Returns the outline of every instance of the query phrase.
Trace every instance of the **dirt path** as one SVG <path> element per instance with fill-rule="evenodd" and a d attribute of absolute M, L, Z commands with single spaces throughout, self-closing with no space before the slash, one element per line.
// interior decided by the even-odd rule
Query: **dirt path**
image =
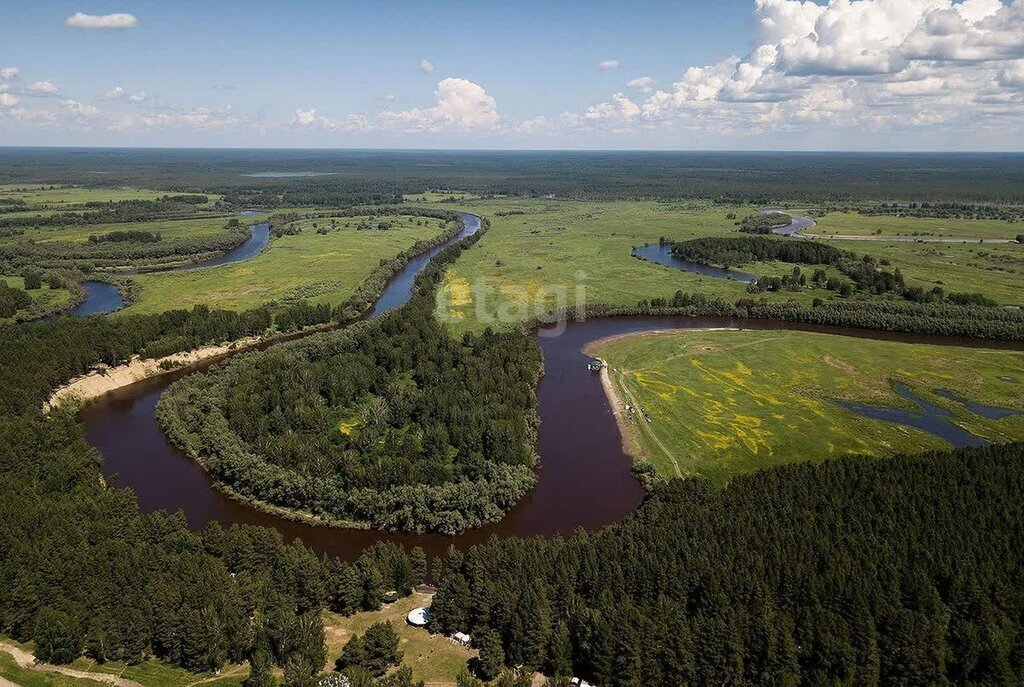
<path fill-rule="evenodd" d="M 612 379 L 607 366 L 600 370 L 600 379 L 622 437 L 623 450 L 626 454 L 635 459 L 643 459 L 645 451 L 638 435 L 642 434 L 652 440 L 671 462 L 677 477 L 683 476 L 680 468 L 673 455 L 650 429 L 641 425 L 643 421 L 641 407 L 620 377 L 628 371 L 624 370 L 619 372 L 619 384 Z M 631 421 L 631 415 L 626 408 L 627 404 L 632 406 L 641 417 L 638 421 Z M 619 389 L 626 397 L 625 402 L 619 394 Z"/>
<path fill-rule="evenodd" d="M 105 683 L 119 687 L 143 687 L 140 683 L 112 674 L 96 673 L 77 670 L 63 666 L 59 666 L 42 663 L 37 663 L 34 655 L 9 642 L 0 641 L 0 650 L 11 655 L 18 666 L 22 668 L 42 672 L 57 673 L 78 679 L 86 679 Z M 0 678 L 0 687 L 14 684 Z"/>

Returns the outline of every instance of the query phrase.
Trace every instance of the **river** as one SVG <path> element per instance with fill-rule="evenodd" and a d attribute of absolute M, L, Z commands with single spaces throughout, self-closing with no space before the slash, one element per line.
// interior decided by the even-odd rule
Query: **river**
<path fill-rule="evenodd" d="M 118 275 L 128 276 L 169 271 L 183 271 L 218 266 L 247 260 L 260 254 L 270 241 L 270 225 L 265 221 L 249 226 L 250 236 L 237 246 L 218 256 L 198 262 L 164 268 L 118 272 Z M 85 297 L 83 301 L 67 312 L 72 315 L 81 315 L 104 314 L 116 311 L 124 307 L 124 302 L 116 286 L 110 283 L 93 280 L 85 280 L 80 283 Z"/>
<path fill-rule="evenodd" d="M 539 432 L 537 450 L 540 457 L 537 486 L 499 522 L 452 537 L 323 527 L 286 520 L 229 498 L 219 490 L 202 468 L 169 443 L 157 425 L 154 411 L 162 393 L 174 380 L 197 371 L 193 368 L 137 383 L 91 402 L 79 412 L 89 442 L 104 454 L 103 472 L 114 485 L 133 488 L 142 511 L 181 509 L 193 529 L 213 521 L 262 525 L 276 528 L 287 539 L 299 538 L 315 550 L 351 560 L 375 541 L 393 541 L 408 547 L 420 545 L 431 555 L 442 553 L 450 544 L 463 549 L 492 537 L 568 534 L 580 527 L 592 530 L 621 519 L 641 503 L 646 493 L 630 471 L 631 460 L 622 450 L 620 433 L 598 377 L 587 369 L 583 347 L 591 341 L 617 334 L 662 329 L 741 327 L 752 329 L 793 329 L 893 341 L 1017 349 L 1020 345 L 945 337 L 908 335 L 857 329 L 723 318 L 662 317 L 610 317 L 567 323 L 559 336 L 542 329 L 535 335 L 545 360 L 545 373 L 538 387 Z M 378 314 L 408 301 L 415 276 L 444 245 L 414 259 L 390 281 L 374 310 Z M 455 240 L 477 230 L 479 219 L 467 215 L 466 228 Z M 208 368 L 216 360 L 200 365 L 199 370 Z"/>

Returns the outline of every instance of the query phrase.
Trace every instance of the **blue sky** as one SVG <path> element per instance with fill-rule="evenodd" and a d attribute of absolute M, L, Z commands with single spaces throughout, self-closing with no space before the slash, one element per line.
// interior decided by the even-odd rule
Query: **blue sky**
<path fill-rule="evenodd" d="M 720 0 L 716 2 L 248 2 L 21 2 L 0 27 L 0 145 L 87 145 L 544 148 L 974 149 L 1021 150 L 1024 106 L 1024 1 L 976 0 L 860 0 L 813 3 L 807 0 Z"/>

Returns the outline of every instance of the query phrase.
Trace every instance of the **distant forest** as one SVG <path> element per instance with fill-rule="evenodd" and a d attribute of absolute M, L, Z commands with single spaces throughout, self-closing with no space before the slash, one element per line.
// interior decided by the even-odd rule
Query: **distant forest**
<path fill-rule="evenodd" d="M 275 206 L 331 203 L 341 205 L 396 202 L 403 193 L 418 193 L 438 186 L 476 193 L 581 198 L 659 198 L 700 197 L 763 203 L 781 200 L 832 203 L 848 201 L 962 201 L 1018 204 L 1024 202 L 1024 154 L 790 153 L 766 152 L 516 152 L 267 150 L 0 148 L 0 183 L 28 182 L 147 186 L 179 193 L 222 192 L 226 201 L 242 205 Z M 326 176 L 287 178 L 260 178 L 247 175 L 269 172 L 318 172 Z"/>

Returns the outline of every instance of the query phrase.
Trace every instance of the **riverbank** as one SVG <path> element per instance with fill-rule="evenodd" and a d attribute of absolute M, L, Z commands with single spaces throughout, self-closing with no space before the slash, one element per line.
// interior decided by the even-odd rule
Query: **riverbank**
<path fill-rule="evenodd" d="M 1024 434 L 1024 421 L 1013 413 L 1023 410 L 1018 390 L 1002 379 L 1022 374 L 1024 358 L 1020 352 L 879 341 L 811 332 L 738 330 L 716 331 L 709 329 L 640 333 L 609 338 L 585 349 L 609 365 L 611 405 L 630 404 L 629 419 L 660 477 L 699 476 L 724 484 L 737 474 L 794 462 L 813 461 L 849 454 L 885 456 L 959 446 L 1019 440 Z M 970 410 L 965 402 L 948 400 L 950 395 L 1004 411 L 997 420 Z"/>
<path fill-rule="evenodd" d="M 621 339 L 640 340 L 671 333 L 678 330 L 665 330 L 657 329 L 641 332 L 630 332 L 617 334 L 592 341 L 582 348 L 584 353 L 594 358 L 602 359 L 605 363 L 599 373 L 601 384 L 620 433 L 623 452 L 634 461 L 653 461 L 649 445 L 655 446 L 671 464 L 676 478 L 684 476 L 672 451 L 660 441 L 656 433 L 644 424 L 651 422 L 637 399 L 630 391 L 623 378 L 628 371 L 622 368 L 612 368 L 605 358 L 608 346 Z M 736 327 L 711 327 L 700 331 L 741 331 Z"/>
<path fill-rule="evenodd" d="M 79 405 L 135 383 L 195 366 L 213 359 L 249 349 L 275 337 L 267 336 L 253 336 L 229 342 L 207 346 L 158 358 L 141 358 L 137 356 L 127 363 L 111 367 L 98 368 L 86 374 L 73 379 L 56 389 L 44 405 L 44 412 L 48 412 L 58 406 Z"/>

